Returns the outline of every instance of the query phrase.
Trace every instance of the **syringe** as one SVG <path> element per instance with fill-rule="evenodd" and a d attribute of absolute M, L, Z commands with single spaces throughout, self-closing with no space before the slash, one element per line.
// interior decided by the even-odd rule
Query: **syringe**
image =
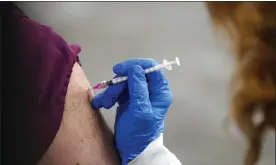
<path fill-rule="evenodd" d="M 171 65 L 176 64 L 179 66 L 180 66 L 180 62 L 178 58 L 176 57 L 174 61 L 169 62 L 165 59 L 164 58 L 163 63 L 157 65 L 150 68 L 144 70 L 146 74 L 152 72 L 156 71 L 160 69 L 166 68 L 168 70 L 172 70 L 172 69 Z M 129 78 L 126 76 L 122 77 L 120 77 L 112 79 L 108 81 L 106 81 L 106 80 L 99 83 L 92 88 L 94 89 L 103 89 L 109 86 L 122 82 L 127 80 Z"/>

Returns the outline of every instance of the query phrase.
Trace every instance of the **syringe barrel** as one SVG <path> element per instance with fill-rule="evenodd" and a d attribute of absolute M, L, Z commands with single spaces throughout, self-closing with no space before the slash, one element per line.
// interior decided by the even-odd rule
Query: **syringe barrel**
<path fill-rule="evenodd" d="M 113 85 L 114 84 L 125 81 L 129 78 L 126 76 L 122 76 L 124 77 L 120 77 L 113 79 L 112 80 Z"/>
<path fill-rule="evenodd" d="M 157 70 L 161 69 L 165 67 L 163 63 L 161 64 L 159 64 L 155 66 L 144 70 L 145 72 L 145 74 L 156 71 Z M 113 84 L 116 84 L 127 80 L 129 78 L 126 76 L 122 77 L 119 77 L 111 80 Z"/>
<path fill-rule="evenodd" d="M 159 64 L 153 67 L 146 69 L 145 68 L 145 72 L 146 74 L 157 70 L 161 69 L 165 67 L 163 63 L 161 64 Z"/>
<path fill-rule="evenodd" d="M 163 63 L 157 65 L 150 68 L 144 70 L 145 72 L 145 74 L 159 70 L 165 68 L 168 70 L 172 70 L 171 65 L 173 64 L 177 64 L 179 67 L 180 63 L 179 60 L 176 56 L 176 60 L 174 61 L 169 62 L 166 60 L 163 61 Z M 126 76 L 122 77 L 120 77 L 112 79 L 112 80 L 101 82 L 101 84 L 105 83 L 105 87 L 107 87 L 111 85 L 119 83 L 127 80 L 129 78 Z"/>

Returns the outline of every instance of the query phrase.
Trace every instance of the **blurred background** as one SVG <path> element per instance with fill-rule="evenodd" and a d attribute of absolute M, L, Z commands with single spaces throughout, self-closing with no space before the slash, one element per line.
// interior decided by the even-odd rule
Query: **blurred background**
<path fill-rule="evenodd" d="M 203 2 L 19 2 L 19 6 L 32 18 L 55 29 L 59 33 L 70 43 L 78 43 L 83 47 L 80 56 L 83 68 L 91 84 L 113 77 L 112 66 L 117 63 L 133 57 L 153 58 L 160 62 L 164 59 L 173 60 L 177 55 L 182 63 L 180 67 L 173 67 L 173 71 L 166 71 L 174 97 L 173 105 L 169 112 L 166 120 L 165 137 L 165 145 L 182 161 L 183 165 L 241 165 L 246 144 L 237 130 L 231 125 L 231 137 L 227 137 L 222 129 L 222 121 L 227 114 L 229 105 L 228 86 L 233 67 L 233 59 L 230 51 L 219 42 L 215 37 L 207 11 Z M 260 165 L 275 165 L 275 134 L 268 134 L 266 137 Z M 115 113 L 114 108 L 108 111 L 102 110 L 104 116 L 109 125 L 113 127 Z"/>

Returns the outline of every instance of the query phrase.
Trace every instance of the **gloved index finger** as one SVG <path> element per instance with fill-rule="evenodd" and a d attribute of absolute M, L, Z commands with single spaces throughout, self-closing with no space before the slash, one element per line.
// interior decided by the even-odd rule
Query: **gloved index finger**
<path fill-rule="evenodd" d="M 113 69 L 114 73 L 119 74 L 126 75 L 129 69 L 135 65 L 137 65 L 141 66 L 144 70 L 159 64 L 155 60 L 151 59 L 143 58 L 137 58 L 135 59 L 131 59 L 118 64 L 113 67 Z M 161 90 L 159 89 L 164 83 L 166 86 L 167 82 L 162 69 L 147 74 L 146 77 L 148 78 L 149 92 L 151 93 L 155 93 L 156 91 L 157 90 Z"/>
<path fill-rule="evenodd" d="M 128 74 L 128 87 L 129 93 L 130 105 L 134 104 L 135 105 L 137 106 L 137 104 L 144 105 L 150 105 L 149 94 L 146 79 L 144 71 L 139 65 L 134 65 L 133 67 L 129 69 Z M 148 109 L 150 108 L 145 108 Z"/>

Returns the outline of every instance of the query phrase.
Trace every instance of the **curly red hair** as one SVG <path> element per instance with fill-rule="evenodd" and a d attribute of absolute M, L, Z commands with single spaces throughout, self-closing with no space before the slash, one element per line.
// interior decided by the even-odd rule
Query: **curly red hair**
<path fill-rule="evenodd" d="M 276 120 L 276 2 L 240 2 L 207 2 L 207 7 L 212 21 L 215 27 L 224 29 L 229 35 L 233 44 L 236 61 L 236 69 L 232 85 L 231 116 L 236 122 L 238 126 L 245 136 L 248 142 L 248 146 L 243 165 L 254 165 L 258 162 L 262 146 L 263 136 L 267 128 L 272 128 L 275 132 Z M 261 108 L 262 113 L 263 111 L 264 120 L 258 124 L 254 124 L 253 119 L 254 112 L 256 111 L 257 106 Z"/>

